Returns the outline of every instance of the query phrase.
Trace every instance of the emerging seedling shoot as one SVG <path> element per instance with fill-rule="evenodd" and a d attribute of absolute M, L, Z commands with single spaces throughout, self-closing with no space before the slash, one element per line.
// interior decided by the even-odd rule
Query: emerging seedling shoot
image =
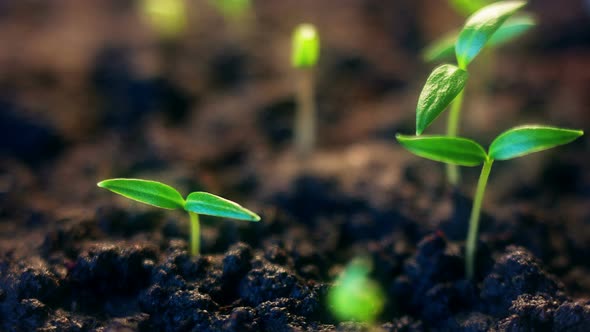
<path fill-rule="evenodd" d="M 449 49 L 453 49 L 459 66 L 445 64 L 436 68 L 427 80 L 419 99 L 417 110 L 416 134 L 421 135 L 426 128 L 451 104 L 447 125 L 446 136 L 457 136 L 459 132 L 459 124 L 464 95 L 464 90 L 468 76 L 468 66 L 482 50 L 487 45 L 498 45 L 511 39 L 522 33 L 533 25 L 532 19 L 516 20 L 505 25 L 508 19 L 517 11 L 527 4 L 523 1 L 501 1 L 486 6 L 478 10 L 468 18 L 463 28 L 457 36 L 446 37 L 444 44 L 440 44 L 429 50 L 428 57 L 435 58 L 449 53 Z M 447 178 L 451 184 L 457 185 L 459 181 L 459 172 L 457 166 L 451 164 L 447 166 Z M 464 1 L 454 1 L 458 4 Z M 451 46 L 447 45 L 454 42 Z"/>
<path fill-rule="evenodd" d="M 487 153 L 482 146 L 472 140 L 460 137 L 442 136 L 411 136 L 397 135 L 398 142 L 408 150 L 421 157 L 454 165 L 463 166 L 477 166 L 483 164 L 474 199 L 469 222 L 469 228 L 466 243 L 466 274 L 467 278 L 473 278 L 475 269 L 475 260 L 480 213 L 481 207 L 492 165 L 495 160 L 507 160 L 548 149 L 571 142 L 584 134 L 579 130 L 573 130 L 544 126 L 528 125 L 513 128 L 496 137 L 490 146 Z"/>
<path fill-rule="evenodd" d="M 130 179 L 121 178 L 101 181 L 96 185 L 128 198 L 143 203 L 165 209 L 175 210 L 179 209 L 187 211 L 190 217 L 191 233 L 191 254 L 195 256 L 200 254 L 200 231 L 199 214 L 257 222 L 261 219 L 258 215 L 234 202 L 212 194 L 204 192 L 192 192 L 184 200 L 177 190 L 165 184 L 159 182 L 139 179 Z"/>
<path fill-rule="evenodd" d="M 305 157 L 309 155 L 314 147 L 316 139 L 316 107 L 314 101 L 314 85 L 313 70 L 319 60 L 320 44 L 319 36 L 315 27 L 310 24 L 301 24 L 294 30 L 292 41 L 292 49 L 291 60 L 292 66 L 298 70 L 297 95 L 297 110 L 295 122 L 295 147 L 297 152 L 301 157 Z"/>
<path fill-rule="evenodd" d="M 341 274 L 333 287 L 329 290 L 328 297 L 329 308 L 337 319 L 344 321 L 352 320 L 369 324 L 373 324 L 383 309 L 384 305 L 384 293 L 378 284 L 369 278 L 370 266 L 370 262 L 364 259 L 355 259 L 349 264 Z"/>

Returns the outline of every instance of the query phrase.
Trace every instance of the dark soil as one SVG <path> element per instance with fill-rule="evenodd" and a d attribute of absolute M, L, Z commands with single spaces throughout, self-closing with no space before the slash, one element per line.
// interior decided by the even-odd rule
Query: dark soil
<path fill-rule="evenodd" d="M 377 325 L 387 331 L 590 331 L 590 146 L 587 136 L 563 147 L 521 160 L 495 164 L 484 206 L 475 280 L 464 278 L 464 243 L 477 169 L 464 169 L 462 187 L 454 190 L 445 185 L 442 165 L 412 157 L 394 142 L 395 132 L 412 133 L 416 96 L 433 65 L 421 63 L 419 49 L 442 32 L 460 25 L 462 19 L 433 1 L 290 1 L 256 2 L 256 19 L 248 27 L 229 24 L 209 7 L 190 12 L 198 18 L 187 35 L 172 43 L 161 43 L 137 17 L 132 1 L 65 2 L 58 4 L 0 2 L 0 38 L 17 47 L 0 50 L 0 212 L 0 331 L 368 331 L 370 327 L 354 322 L 337 322 L 328 309 L 326 292 L 345 265 L 359 255 L 373 258 L 372 277 L 384 288 L 388 301 Z M 465 135 L 486 142 L 510 126 L 533 121 L 589 130 L 590 44 L 590 12 L 577 1 L 541 1 L 529 5 L 541 23 L 528 37 L 495 53 L 490 66 L 480 63 L 469 86 L 463 124 Z M 188 252 L 188 216 L 129 202 L 96 187 L 96 182 L 109 177 L 149 178 L 175 185 L 184 193 L 203 189 L 235 200 L 263 216 L 260 224 L 203 217 L 202 256 L 192 258 Z M 323 39 L 322 63 L 317 73 L 317 99 L 320 115 L 319 148 L 305 164 L 295 158 L 291 146 L 294 111 L 293 83 L 286 48 L 292 27 L 302 19 L 318 23 Z"/>

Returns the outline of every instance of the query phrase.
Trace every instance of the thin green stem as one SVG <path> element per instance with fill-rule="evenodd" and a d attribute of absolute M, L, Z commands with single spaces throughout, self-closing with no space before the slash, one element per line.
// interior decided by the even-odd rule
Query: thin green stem
<path fill-rule="evenodd" d="M 469 222 L 469 228 L 466 243 L 466 275 L 468 279 L 473 279 L 475 268 L 475 259 L 477 247 L 478 233 L 480 214 L 482 204 L 488 180 L 494 159 L 488 159 L 484 164 L 479 178 Z"/>
<path fill-rule="evenodd" d="M 452 102 L 447 124 L 447 136 L 457 136 L 460 118 L 460 115 L 464 97 L 464 88 L 456 97 Z M 460 179 L 460 175 L 459 170 L 457 165 L 447 164 L 447 176 L 448 180 L 453 186 L 457 186 Z"/>
<path fill-rule="evenodd" d="M 190 217 L 191 235 L 191 254 L 194 256 L 198 256 L 200 253 L 200 227 L 199 218 L 198 214 L 197 214 L 193 212 L 188 212 Z"/>
<path fill-rule="evenodd" d="M 298 155 L 304 158 L 310 154 L 314 147 L 316 138 L 316 112 L 314 100 L 314 94 L 313 73 L 312 69 L 301 69 L 299 73 L 297 95 L 297 100 L 298 108 L 295 123 L 295 143 Z"/>

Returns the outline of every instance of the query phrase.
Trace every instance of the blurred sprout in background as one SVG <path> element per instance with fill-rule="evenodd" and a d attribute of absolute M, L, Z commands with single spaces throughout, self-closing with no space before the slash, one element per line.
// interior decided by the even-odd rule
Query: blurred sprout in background
<path fill-rule="evenodd" d="M 299 156 L 303 159 L 310 155 L 316 144 L 316 113 L 313 70 L 319 60 L 320 44 L 319 34 L 313 24 L 304 23 L 297 26 L 293 33 L 292 42 L 291 65 L 297 70 L 299 75 L 297 83 L 297 106 L 298 108 L 295 121 L 295 147 Z"/>
<path fill-rule="evenodd" d="M 141 11 L 143 15 L 148 21 L 151 27 L 158 32 L 161 37 L 167 39 L 173 39 L 178 37 L 184 33 L 187 25 L 187 13 L 185 0 L 142 0 L 141 5 Z"/>
<path fill-rule="evenodd" d="M 382 311 L 385 303 L 384 293 L 378 283 L 369 278 L 369 274 L 372 268 L 371 263 L 367 258 L 358 258 L 351 261 L 336 281 L 333 287 L 329 290 L 328 297 L 329 307 L 336 318 L 342 321 L 357 321 L 372 324 Z"/>
<path fill-rule="evenodd" d="M 252 9 L 252 5 L 250 0 L 210 0 L 211 5 L 217 9 L 226 19 L 231 20 L 241 19 L 249 15 Z"/>

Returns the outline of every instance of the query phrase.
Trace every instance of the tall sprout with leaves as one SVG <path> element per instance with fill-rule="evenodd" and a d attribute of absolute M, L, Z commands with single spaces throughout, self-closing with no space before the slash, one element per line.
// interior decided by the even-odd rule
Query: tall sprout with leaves
<path fill-rule="evenodd" d="M 531 18 L 525 19 L 516 19 L 512 22 L 508 21 L 514 13 L 526 5 L 525 1 L 501 1 L 486 6 L 478 10 L 468 18 L 462 30 L 457 34 L 447 38 L 426 52 L 429 58 L 436 58 L 454 51 L 458 65 L 444 64 L 436 68 L 428 78 L 419 99 L 417 110 L 416 134 L 421 135 L 428 126 L 450 105 L 450 112 L 448 117 L 446 135 L 451 136 L 458 136 L 460 117 L 464 96 L 464 91 L 468 76 L 468 66 L 482 50 L 487 45 L 498 45 L 511 39 L 527 30 L 534 22 Z M 447 178 L 451 184 L 457 185 L 459 181 L 459 172 L 457 167 L 451 164 L 447 166 Z"/>
<path fill-rule="evenodd" d="M 466 243 L 466 274 L 467 278 L 473 278 L 475 269 L 475 261 L 480 212 L 485 192 L 492 166 L 495 160 L 508 160 L 548 149 L 571 142 L 582 135 L 582 131 L 543 126 L 528 125 L 513 128 L 496 137 L 486 152 L 482 146 L 473 140 L 459 137 L 445 136 L 413 136 L 397 135 L 398 142 L 408 150 L 418 156 L 452 165 L 463 166 L 478 166 L 483 164 L 474 199 L 469 222 L 469 228 Z"/>
<path fill-rule="evenodd" d="M 302 157 L 307 157 L 314 148 L 316 139 L 316 108 L 314 100 L 314 83 L 313 70 L 319 60 L 320 44 L 319 35 L 315 26 L 306 23 L 298 26 L 293 33 L 292 44 L 291 64 L 297 71 L 298 76 L 297 85 L 297 110 L 295 122 L 295 147 L 298 154 Z"/>
<path fill-rule="evenodd" d="M 191 254 L 195 256 L 200 254 L 200 228 L 199 215 L 207 215 L 249 221 L 257 222 L 261 219 L 257 214 L 243 207 L 236 203 L 226 199 L 206 192 L 191 192 L 185 200 L 177 190 L 165 184 L 159 182 L 139 179 L 133 179 L 120 178 L 101 181 L 97 185 L 127 198 L 143 203 L 165 209 L 174 210 L 183 210 L 189 213 L 191 232 Z"/>

